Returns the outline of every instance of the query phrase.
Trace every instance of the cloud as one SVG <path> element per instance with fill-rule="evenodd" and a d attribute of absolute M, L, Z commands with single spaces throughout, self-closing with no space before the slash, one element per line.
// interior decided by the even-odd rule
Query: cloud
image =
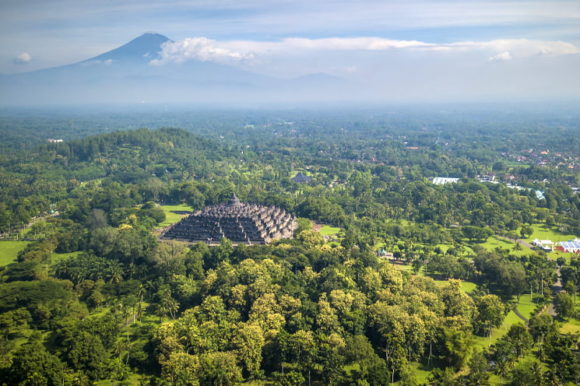
<path fill-rule="evenodd" d="M 263 41 L 241 40 L 219 41 L 201 37 L 192 37 L 180 41 L 165 43 L 162 49 L 161 58 L 150 63 L 159 65 L 170 62 L 182 63 L 191 60 L 232 63 L 246 61 L 256 58 L 272 56 L 276 57 L 318 54 L 324 52 L 334 52 L 357 51 L 364 52 L 397 51 L 406 51 L 442 53 L 480 53 L 483 60 L 497 61 L 548 55 L 556 56 L 560 55 L 579 54 L 580 49 L 571 43 L 559 41 L 549 41 L 522 39 L 501 39 L 486 41 L 467 41 L 448 43 L 431 43 L 414 40 L 396 40 L 376 37 L 330 38 L 300 38 L 290 37 L 275 41 Z"/>
<path fill-rule="evenodd" d="M 113 48 L 147 30 L 158 30 L 172 38 L 206 36 L 221 42 L 225 39 L 282 39 L 289 36 L 313 37 L 352 36 L 395 36 L 401 39 L 417 39 L 447 42 L 450 32 L 460 40 L 495 39 L 516 34 L 522 37 L 551 40 L 574 39 L 577 43 L 580 32 L 580 2 L 576 0 L 477 0 L 471 1 L 449 0 L 315 0 L 135 0 L 113 1 L 75 0 L 21 0 L 1 2 L 0 22 L 0 72 L 9 71 L 13 64 L 13 53 L 26 49 L 36 53 L 32 65 L 43 67 L 59 65 L 82 60 Z M 496 54 L 490 53 L 485 59 Z"/>
<path fill-rule="evenodd" d="M 473 50 L 487 50 L 499 53 L 508 52 L 515 57 L 525 57 L 551 55 L 563 55 L 576 54 L 580 53 L 580 49 L 571 43 L 560 41 L 550 41 L 523 39 L 498 39 L 490 41 L 476 42 L 471 41 L 454 43 L 442 46 L 449 49 L 466 51 Z"/>
<path fill-rule="evenodd" d="M 167 42 L 162 46 L 161 57 L 150 62 L 152 65 L 160 65 L 171 62 L 180 63 L 190 60 L 196 60 L 206 62 L 214 62 L 223 63 L 238 62 L 252 57 L 252 53 L 245 53 L 237 52 L 219 45 L 217 41 L 202 37 L 196 37 L 192 38 L 188 38 L 175 42 Z"/>
<path fill-rule="evenodd" d="M 86 61 L 81 63 L 82 66 L 97 66 L 101 65 L 110 66 L 113 62 L 113 60 L 112 59 L 108 59 L 106 60 L 94 60 Z"/>
<path fill-rule="evenodd" d="M 32 57 L 29 53 L 25 52 L 22 52 L 14 58 L 14 63 L 19 64 L 25 64 L 29 63 L 32 59 Z"/>
<path fill-rule="evenodd" d="M 490 61 L 508 61 L 512 59 L 512 57 L 509 51 L 505 51 L 503 52 L 493 56 L 488 59 Z"/>
<path fill-rule="evenodd" d="M 104 21 L 126 24 L 124 15 L 131 15 L 138 20 L 146 20 L 145 25 L 161 20 L 165 23 L 178 23 L 184 27 L 181 31 L 191 30 L 193 19 L 200 31 L 223 31 L 227 34 L 245 32 L 280 34 L 291 32 L 298 33 L 359 31 L 365 28 L 372 30 L 383 30 L 387 27 L 407 29 L 465 26 L 527 25 L 531 24 L 552 25 L 577 22 L 580 18 L 580 9 L 577 0 L 553 0 L 549 1 L 527 0 L 485 0 L 469 1 L 447 0 L 391 0 L 387 1 L 367 0 L 237 0 L 154 0 L 142 1 L 136 0 L 95 2 L 90 0 L 22 0 L 3 3 L 1 20 L 9 24 L 8 28 L 24 28 L 37 23 L 45 23 L 48 14 L 54 23 L 65 22 L 62 28 L 68 28 L 78 20 L 81 28 Z M 55 8 L 63 12 L 54 12 Z M 7 27 L 0 25 L 0 30 Z"/>

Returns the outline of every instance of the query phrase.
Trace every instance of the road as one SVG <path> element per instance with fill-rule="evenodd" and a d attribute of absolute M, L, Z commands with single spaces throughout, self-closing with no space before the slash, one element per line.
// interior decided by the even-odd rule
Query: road
<path fill-rule="evenodd" d="M 554 297 L 554 299 L 556 295 L 563 290 L 563 288 L 561 282 L 561 277 L 560 268 L 558 265 L 557 272 L 557 278 L 556 282 L 552 285 L 552 289 Z M 547 313 L 556 318 L 557 314 L 553 302 L 549 304 L 547 309 Z"/>
<path fill-rule="evenodd" d="M 511 242 L 515 242 L 530 249 L 534 249 L 534 246 L 532 245 L 526 241 L 521 239 L 515 239 L 515 240 L 504 236 L 496 235 L 496 237 L 505 241 Z"/>

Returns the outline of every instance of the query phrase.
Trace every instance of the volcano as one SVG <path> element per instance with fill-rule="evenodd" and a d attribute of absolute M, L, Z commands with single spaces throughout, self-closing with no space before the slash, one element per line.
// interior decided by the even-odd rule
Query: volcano
<path fill-rule="evenodd" d="M 119 47 L 91 58 L 72 64 L 13 75 L 0 76 L 0 104 L 7 105 L 88 104 L 147 103 L 173 103 L 220 104 L 238 104 L 250 101 L 268 102 L 284 100 L 286 96 L 291 94 L 303 100 L 308 96 L 316 95 L 316 89 L 324 88 L 326 93 L 333 82 L 316 74 L 317 82 L 307 77 L 290 80 L 277 79 L 247 71 L 235 66 L 200 60 L 192 60 L 182 63 L 172 63 L 154 64 L 155 59 L 160 59 L 164 44 L 172 42 L 168 37 L 155 33 L 146 33 Z"/>

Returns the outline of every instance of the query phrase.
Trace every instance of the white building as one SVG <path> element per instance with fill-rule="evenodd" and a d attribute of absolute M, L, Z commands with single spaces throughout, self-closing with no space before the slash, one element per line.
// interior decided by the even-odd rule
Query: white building
<path fill-rule="evenodd" d="M 558 244 L 560 244 L 560 248 L 565 252 L 572 253 L 580 253 L 580 239 L 576 238 L 577 239 L 567 241 L 563 241 Z"/>
<path fill-rule="evenodd" d="M 534 245 L 543 250 L 547 252 L 549 252 L 553 250 L 554 242 L 553 242 L 550 240 L 542 240 L 536 239 L 531 243 Z"/>
<path fill-rule="evenodd" d="M 442 185 L 452 183 L 457 183 L 459 180 L 459 178 L 439 177 L 435 177 L 432 179 L 432 183 L 436 185 Z"/>

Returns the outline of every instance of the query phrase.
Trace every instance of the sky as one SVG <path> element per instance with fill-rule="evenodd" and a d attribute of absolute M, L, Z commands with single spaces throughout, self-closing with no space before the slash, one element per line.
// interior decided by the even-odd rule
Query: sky
<path fill-rule="evenodd" d="M 145 32 L 155 32 L 165 35 L 175 42 L 164 46 L 161 58 L 152 62 L 154 66 L 198 60 L 228 64 L 258 73 L 283 78 L 297 77 L 315 73 L 322 73 L 349 80 L 364 81 L 371 87 L 388 86 L 405 96 L 407 85 L 416 91 L 422 88 L 431 93 L 467 93 L 482 96 L 513 92 L 514 88 L 523 87 L 521 94 L 540 94 L 548 87 L 551 94 L 580 98 L 580 0 L 531 1 L 456 0 L 235 0 L 162 0 L 1 0 L 0 5 L 0 73 L 15 73 L 72 63 L 92 57 L 121 45 Z"/>

